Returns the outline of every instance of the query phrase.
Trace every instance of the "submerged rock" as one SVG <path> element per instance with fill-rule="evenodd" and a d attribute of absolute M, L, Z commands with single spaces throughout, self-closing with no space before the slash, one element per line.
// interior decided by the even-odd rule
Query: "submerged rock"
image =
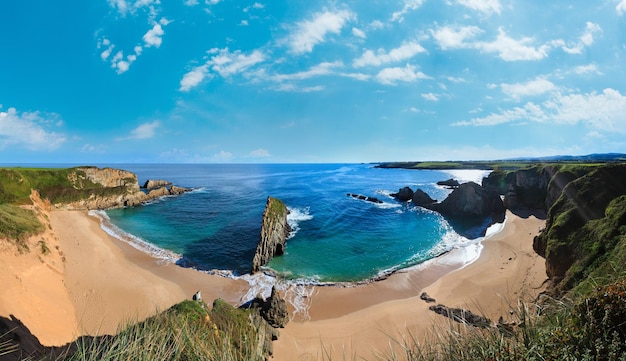
<path fill-rule="evenodd" d="M 285 204 L 277 198 L 268 197 L 263 217 L 262 225 L 259 242 L 253 259 L 251 272 L 254 273 L 259 271 L 263 265 L 270 261 L 273 257 L 284 253 L 285 243 L 287 237 L 292 230 L 287 221 L 287 216 L 289 212 Z"/>

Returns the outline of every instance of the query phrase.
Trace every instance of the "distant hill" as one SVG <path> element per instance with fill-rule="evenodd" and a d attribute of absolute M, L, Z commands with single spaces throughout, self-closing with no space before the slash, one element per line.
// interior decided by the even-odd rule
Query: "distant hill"
<path fill-rule="evenodd" d="M 562 155 L 528 158 L 518 158 L 506 159 L 509 161 L 528 161 L 551 162 L 605 162 L 622 161 L 626 161 L 626 154 L 620 153 L 594 153 L 594 154 L 574 156 L 570 155 Z"/>

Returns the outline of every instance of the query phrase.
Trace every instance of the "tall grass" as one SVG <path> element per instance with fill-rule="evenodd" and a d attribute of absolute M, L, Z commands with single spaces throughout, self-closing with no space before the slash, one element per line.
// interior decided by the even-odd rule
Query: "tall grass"
<path fill-rule="evenodd" d="M 161 314 L 125 328 L 116 335 L 92 338 L 84 337 L 75 342 L 75 350 L 61 359 L 74 361 L 155 360 L 222 360 L 226 361 L 245 360 L 264 360 L 266 353 L 263 343 L 264 331 L 261 327 L 257 332 L 247 311 L 238 310 L 222 301 L 218 300 L 210 312 L 201 304 L 194 301 L 186 301 Z"/>

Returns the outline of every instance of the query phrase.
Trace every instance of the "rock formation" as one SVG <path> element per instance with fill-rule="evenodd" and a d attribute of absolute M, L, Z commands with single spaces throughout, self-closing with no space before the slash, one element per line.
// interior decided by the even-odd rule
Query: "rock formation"
<path fill-rule="evenodd" d="M 269 325 L 275 328 L 284 328 L 289 321 L 289 316 L 286 302 L 278 293 L 275 287 L 272 287 L 272 289 L 270 297 L 264 300 L 260 296 L 251 301 L 249 307 L 253 309 L 258 309 L 261 316 L 267 321 Z"/>
<path fill-rule="evenodd" d="M 444 186 L 448 188 L 453 189 L 459 187 L 460 183 L 456 180 L 451 178 L 450 179 L 443 181 L 439 181 L 435 184 L 439 185 Z"/>
<path fill-rule="evenodd" d="M 144 184 L 143 188 L 149 190 L 157 188 L 170 186 L 172 183 L 168 181 L 164 180 L 147 180 Z"/>
<path fill-rule="evenodd" d="M 491 326 L 492 321 L 483 316 L 477 315 L 468 310 L 463 309 L 459 308 L 450 308 L 441 304 L 437 304 L 439 305 L 429 307 L 429 311 L 430 310 L 449 318 L 457 322 L 477 327 L 487 328 Z"/>
<path fill-rule="evenodd" d="M 259 242 L 253 259 L 251 272 L 254 273 L 259 271 L 263 265 L 270 261 L 273 257 L 284 253 L 285 241 L 291 230 L 287 220 L 287 216 L 289 212 L 287 208 L 283 202 L 276 198 L 268 197 L 263 217 L 262 225 Z"/>
<path fill-rule="evenodd" d="M 351 193 L 347 193 L 347 196 L 357 199 L 371 202 L 376 203 L 382 203 L 384 202 L 375 197 L 371 197 L 357 194 Z"/>
<path fill-rule="evenodd" d="M 492 190 L 488 190 L 473 182 L 468 182 L 462 184 L 456 189 L 443 201 L 439 203 L 427 204 L 424 207 L 438 212 L 447 217 L 456 218 L 479 218 L 492 217 L 495 219 L 503 219 L 505 208 L 499 194 Z"/>
<path fill-rule="evenodd" d="M 146 193 L 141 190 L 138 183 L 137 176 L 133 173 L 128 171 L 109 168 L 85 167 L 78 167 L 68 177 L 74 188 L 85 192 L 86 194 L 83 199 L 56 206 L 73 209 L 104 209 L 120 207 L 127 207 L 139 205 L 159 197 L 171 195 L 178 195 L 190 190 L 190 189 L 173 186 L 169 188 L 164 186 Z"/>
<path fill-rule="evenodd" d="M 407 186 L 402 188 L 396 193 L 393 193 L 390 195 L 399 201 L 404 202 L 408 201 L 412 199 L 414 194 L 413 190 Z"/>
<path fill-rule="evenodd" d="M 412 203 L 417 206 L 423 206 L 429 204 L 435 203 L 437 201 L 433 199 L 429 196 L 429 195 L 420 189 L 417 189 L 414 193 L 412 199 Z"/>

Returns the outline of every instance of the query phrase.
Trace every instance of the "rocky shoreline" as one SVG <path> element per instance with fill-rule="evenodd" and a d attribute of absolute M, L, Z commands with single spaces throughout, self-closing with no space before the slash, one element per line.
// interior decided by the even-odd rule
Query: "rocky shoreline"
<path fill-rule="evenodd" d="M 104 190 L 110 190 L 109 194 L 97 194 L 94 192 L 87 197 L 83 199 L 67 203 L 53 205 L 58 208 L 81 210 L 102 210 L 114 208 L 129 207 L 145 204 L 160 197 L 180 195 L 190 191 L 192 189 L 175 186 L 171 182 L 162 180 L 149 180 L 145 182 L 144 187 L 140 187 L 138 180 L 137 175 L 128 171 L 110 168 L 84 167 L 77 167 L 70 180 L 78 187 L 88 182 L 99 185 Z"/>

